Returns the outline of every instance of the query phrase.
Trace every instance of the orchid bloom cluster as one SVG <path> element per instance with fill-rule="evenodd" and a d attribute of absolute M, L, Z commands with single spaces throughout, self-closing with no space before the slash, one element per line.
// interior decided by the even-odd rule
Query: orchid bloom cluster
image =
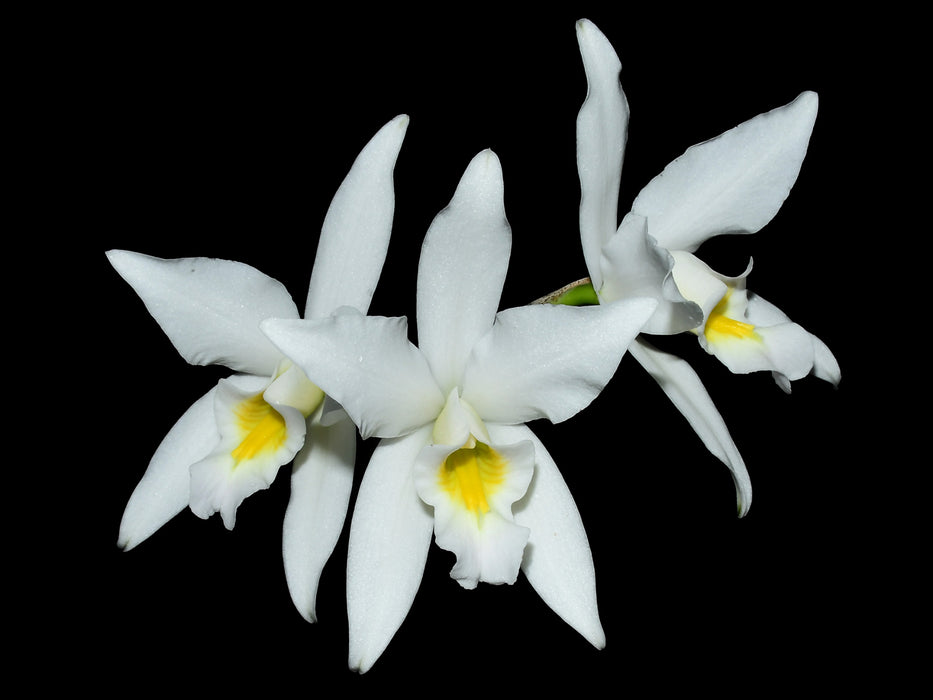
<path fill-rule="evenodd" d="M 387 251 L 394 214 L 394 168 L 409 123 L 403 114 L 383 126 L 363 149 L 333 198 L 323 224 L 303 316 L 282 284 L 247 265 L 208 258 L 161 259 L 125 251 L 109 251 L 110 263 L 134 289 L 182 356 L 191 364 L 221 364 L 233 371 L 187 410 L 165 437 L 126 506 L 117 542 L 126 550 L 138 545 L 186 507 L 202 519 L 218 513 L 230 529 L 245 498 L 270 485 L 281 467 L 291 464 L 291 493 L 284 517 L 283 556 L 288 589 L 299 614 L 314 622 L 318 582 L 349 513 L 358 439 L 378 438 L 352 507 L 346 579 L 350 667 L 364 673 L 379 658 L 406 617 L 419 588 L 431 540 L 457 558 L 449 575 L 468 590 L 482 583 L 511 584 L 522 574 L 551 609 L 598 649 L 606 644 L 597 609 L 594 565 L 580 513 L 552 457 L 527 423 L 540 418 L 559 423 L 586 409 L 612 378 L 627 350 L 653 375 L 713 454 L 728 466 L 735 479 L 740 515 L 747 513 L 752 491 L 744 462 L 702 383 L 686 362 L 651 346 L 645 336 L 690 332 L 733 372 L 771 371 L 781 388 L 810 373 L 837 384 L 840 369 L 824 344 L 746 288 L 746 277 L 720 276 L 695 255 L 701 243 L 716 234 L 758 231 L 773 217 L 796 180 L 814 123 L 817 99 L 812 92 L 685 152 L 643 189 L 619 224 L 615 219 L 629 108 L 619 82 L 620 63 L 606 37 L 585 19 L 576 28 L 589 90 L 577 121 L 581 240 L 589 276 L 571 288 L 518 308 L 498 309 L 512 249 L 501 163 L 493 151 L 482 151 L 469 162 L 448 206 L 438 213 L 425 235 L 418 270 L 416 299 L 417 345 L 410 340 L 407 318 L 367 316 Z"/>

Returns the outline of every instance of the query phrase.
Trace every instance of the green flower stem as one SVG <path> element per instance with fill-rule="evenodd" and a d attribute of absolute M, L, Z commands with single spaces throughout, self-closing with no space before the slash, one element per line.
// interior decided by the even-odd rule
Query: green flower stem
<path fill-rule="evenodd" d="M 589 277 L 571 283 L 532 302 L 534 304 L 548 303 L 574 306 L 599 305 L 599 300 Z"/>

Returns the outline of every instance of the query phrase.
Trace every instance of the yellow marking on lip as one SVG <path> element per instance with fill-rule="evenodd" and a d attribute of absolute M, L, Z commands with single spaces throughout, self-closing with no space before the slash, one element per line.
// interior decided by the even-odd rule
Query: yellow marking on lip
<path fill-rule="evenodd" d="M 474 447 L 466 447 L 453 452 L 439 468 L 439 484 L 455 501 L 459 501 L 466 509 L 477 515 L 489 512 L 490 508 L 487 497 L 495 493 L 504 482 L 509 463 L 496 451 L 484 443 L 476 442 Z"/>
<path fill-rule="evenodd" d="M 719 302 L 710 314 L 707 320 L 704 332 L 709 340 L 715 340 L 710 335 L 728 336 L 740 339 L 746 339 L 757 338 L 754 325 L 728 317 L 725 313 L 731 290 Z"/>
<path fill-rule="evenodd" d="M 234 410 L 236 425 L 243 439 L 231 452 L 231 456 L 238 462 L 251 459 L 265 452 L 273 452 L 283 445 L 287 436 L 287 428 L 285 420 L 274 408 L 263 399 L 261 393 L 240 402 Z"/>

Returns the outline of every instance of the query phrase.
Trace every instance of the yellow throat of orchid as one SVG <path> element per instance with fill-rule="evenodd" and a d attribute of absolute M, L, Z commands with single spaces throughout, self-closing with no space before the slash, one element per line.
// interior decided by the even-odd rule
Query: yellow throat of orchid
<path fill-rule="evenodd" d="M 263 399 L 263 394 L 258 394 L 240 402 L 234 410 L 235 424 L 242 439 L 230 454 L 237 462 L 252 459 L 261 454 L 279 449 L 285 441 L 287 434 L 286 422 L 282 415 Z"/>
<path fill-rule="evenodd" d="M 304 374 L 290 363 L 284 363 L 266 390 L 239 401 L 233 408 L 234 424 L 238 439 L 236 447 L 230 453 L 236 463 L 272 453 L 282 447 L 288 436 L 287 422 L 281 413 L 265 399 L 270 394 L 275 396 L 275 402 L 296 409 L 307 419 L 320 406 L 324 399 L 323 391 L 307 379 Z"/>
<path fill-rule="evenodd" d="M 712 342 L 725 337 L 744 340 L 757 338 L 754 325 L 732 318 L 727 315 L 730 297 L 733 292 L 730 290 L 718 303 L 709 315 L 705 327 L 704 332 L 708 340 Z"/>
<path fill-rule="evenodd" d="M 497 491 L 505 481 L 508 463 L 502 456 L 488 445 L 471 439 L 471 443 L 449 455 L 439 470 L 439 484 L 454 500 L 459 502 L 468 510 L 477 516 L 487 513 L 491 509 L 487 498 Z"/>

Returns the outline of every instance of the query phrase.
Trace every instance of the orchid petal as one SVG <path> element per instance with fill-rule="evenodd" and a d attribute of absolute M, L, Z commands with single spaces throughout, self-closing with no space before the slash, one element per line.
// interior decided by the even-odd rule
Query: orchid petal
<path fill-rule="evenodd" d="M 420 453 L 415 466 L 415 485 L 421 500 L 434 507 L 435 539 L 438 546 L 455 554 L 457 562 L 449 574 L 464 588 L 474 589 L 480 581 L 495 584 L 513 584 L 517 578 L 529 534 L 528 529 L 515 523 L 512 514 L 512 505 L 525 494 L 534 471 L 534 448 L 530 442 L 522 441 L 515 444 L 497 444 L 474 443 L 472 447 L 460 449 L 460 445 L 428 445 Z"/>
<path fill-rule="evenodd" d="M 205 258 L 162 259 L 127 251 L 111 250 L 106 254 L 114 268 L 133 287 L 157 322 L 186 361 L 196 365 L 218 364 L 250 374 L 272 375 L 282 356 L 259 330 L 259 322 L 268 317 L 298 318 L 298 310 L 284 286 L 250 266 L 238 262 Z"/>
<path fill-rule="evenodd" d="M 542 304 L 509 309 L 499 313 L 491 331 L 478 342 L 467 366 L 463 383 L 463 397 L 485 420 L 503 423 L 520 423 L 539 418 L 560 422 L 574 415 L 588 405 L 599 393 L 615 372 L 626 349 L 656 307 L 653 299 L 629 299 L 619 302 L 583 307 Z"/>
<path fill-rule="evenodd" d="M 812 372 L 816 377 L 837 386 L 841 380 L 841 370 L 836 358 L 825 343 L 813 334 L 809 334 L 813 352 Z M 791 322 L 789 316 L 769 301 L 751 292 L 747 292 L 747 314 L 748 321 L 756 325 L 767 326 Z M 789 392 L 789 386 L 784 386 L 779 379 L 779 384 Z"/>
<path fill-rule="evenodd" d="M 487 150 L 475 156 L 468 166 L 449 205 L 437 215 L 426 234 L 419 265 L 417 288 L 418 345 L 424 353 L 444 395 L 459 382 L 472 345 L 493 325 L 506 274 L 511 246 L 511 234 L 504 210 L 502 171 L 497 155 Z"/>
<path fill-rule="evenodd" d="M 601 249 L 616 229 L 618 221 L 618 201 L 629 116 L 629 107 L 619 81 L 621 62 L 609 41 L 593 23 L 587 20 L 577 22 L 577 37 L 588 85 L 587 95 L 578 115 L 576 123 L 578 172 L 581 186 L 580 228 L 585 262 L 595 289 L 599 290 L 603 282 L 600 260 Z"/>
<path fill-rule="evenodd" d="M 605 636 L 598 613 L 593 559 L 581 517 L 573 498 L 554 461 L 541 442 L 527 426 L 489 425 L 494 440 L 505 444 L 528 440 L 534 444 L 535 472 L 526 494 L 513 508 L 515 522 L 530 529 L 530 538 L 525 550 L 522 571 L 537 593 L 553 611 L 597 648 L 605 647 Z"/>
<path fill-rule="evenodd" d="M 838 387 L 841 380 L 841 370 L 837 360 L 826 344 L 822 340 L 811 334 L 814 350 L 813 375 Z"/>
<path fill-rule="evenodd" d="M 431 509 L 418 498 L 413 480 L 413 466 L 421 450 L 428 444 L 431 428 L 427 426 L 401 438 L 383 440 L 376 447 L 363 477 L 357 497 L 349 535 L 347 574 L 347 595 L 349 630 L 349 666 L 361 672 L 367 671 L 384 651 L 409 611 L 421 582 L 434 524 Z"/>
<path fill-rule="evenodd" d="M 792 319 L 781 309 L 771 302 L 751 292 L 746 292 L 747 296 L 747 307 L 744 311 L 748 317 L 749 322 L 761 326 L 769 326 L 792 322 Z"/>
<path fill-rule="evenodd" d="M 658 383 L 667 396 L 686 419 L 708 450 L 729 468 L 736 487 L 738 515 L 743 517 L 750 507 L 752 494 L 751 483 L 744 461 L 735 444 L 724 421 L 698 376 L 686 361 L 674 355 L 660 351 L 639 338 L 629 348 L 632 355 Z"/>
<path fill-rule="evenodd" d="M 191 406 L 181 417 L 167 434 L 155 452 L 142 478 L 133 492 L 123 514 L 119 532 L 118 545 L 125 550 L 130 550 L 146 539 L 185 508 L 189 502 L 190 465 L 205 457 L 219 441 L 214 412 L 214 402 L 215 386 Z"/>
<path fill-rule="evenodd" d="M 803 378 L 809 374 L 813 366 L 814 350 L 811 334 L 796 323 L 784 323 L 772 326 L 754 326 L 754 338 L 748 339 L 724 335 L 715 337 L 709 333 L 701 336 L 701 342 L 707 351 L 714 355 L 733 373 L 743 374 L 761 371 L 773 371 L 791 381 Z M 778 379 L 779 384 L 787 391 L 790 386 Z"/>
<path fill-rule="evenodd" d="M 672 257 L 675 261 L 672 271 L 672 275 L 681 294 L 700 308 L 703 316 L 698 326 L 702 326 L 716 307 L 728 293 L 731 287 L 738 286 L 744 287 L 744 281 L 753 268 L 751 259 L 746 269 L 739 277 L 728 277 L 714 271 L 707 264 L 691 253 L 673 250 Z"/>
<path fill-rule="evenodd" d="M 327 316 L 342 306 L 352 306 L 365 314 L 368 309 L 382 269 L 389 242 L 395 206 L 393 171 L 409 122 L 407 115 L 400 115 L 381 128 L 361 151 L 331 202 L 323 224 L 311 276 L 304 318 L 317 318 Z"/>
<path fill-rule="evenodd" d="M 651 297 L 658 301 L 658 306 L 651 318 L 642 331 L 651 334 L 672 334 L 687 331 L 701 324 L 703 319 L 702 312 L 695 303 L 685 300 L 679 291 L 672 275 L 674 258 L 667 250 L 659 247 L 647 231 L 647 219 L 631 213 L 625 216 L 617 232 L 603 248 L 600 264 L 604 281 L 599 293 L 601 299 L 609 301 L 635 297 Z"/>
<path fill-rule="evenodd" d="M 726 233 L 755 233 L 770 221 L 782 205 L 796 180 L 804 158 L 817 113 L 818 99 L 814 92 L 805 92 L 789 104 L 753 118 L 711 140 L 693 146 L 672 162 L 642 189 L 633 203 L 632 211 L 648 218 L 652 235 L 660 245 L 672 250 L 695 251 L 703 241 L 713 236 Z"/>
<path fill-rule="evenodd" d="M 332 317 L 312 321 L 270 319 L 263 323 L 263 329 L 274 343 L 320 388 L 340 404 L 358 426 L 363 437 L 398 437 L 434 420 L 444 405 L 444 398 L 433 379 L 424 357 L 408 339 L 407 320 L 402 317 L 393 318 L 365 316 L 350 307 L 344 307 Z"/>
<path fill-rule="evenodd" d="M 208 456 L 190 466 L 190 508 L 197 516 L 205 519 L 219 511 L 226 527 L 233 530 L 239 505 L 250 495 L 271 485 L 281 466 L 291 461 L 304 443 L 307 427 L 306 421 L 300 410 L 281 404 L 274 406 L 265 401 L 262 392 L 269 380 L 257 377 L 220 379 L 215 395 L 214 415 L 221 440 Z M 262 380 L 262 385 L 257 389 L 252 381 L 250 386 L 243 384 L 248 380 Z"/>
<path fill-rule="evenodd" d="M 302 616 L 310 622 L 316 621 L 316 598 L 322 570 L 332 553 L 344 526 L 352 487 L 356 449 L 356 428 L 347 417 L 329 426 L 324 426 L 315 420 L 311 422 L 304 446 L 295 458 L 291 477 L 290 498 L 285 513 L 283 532 L 283 556 L 285 573 L 291 598 Z"/>

